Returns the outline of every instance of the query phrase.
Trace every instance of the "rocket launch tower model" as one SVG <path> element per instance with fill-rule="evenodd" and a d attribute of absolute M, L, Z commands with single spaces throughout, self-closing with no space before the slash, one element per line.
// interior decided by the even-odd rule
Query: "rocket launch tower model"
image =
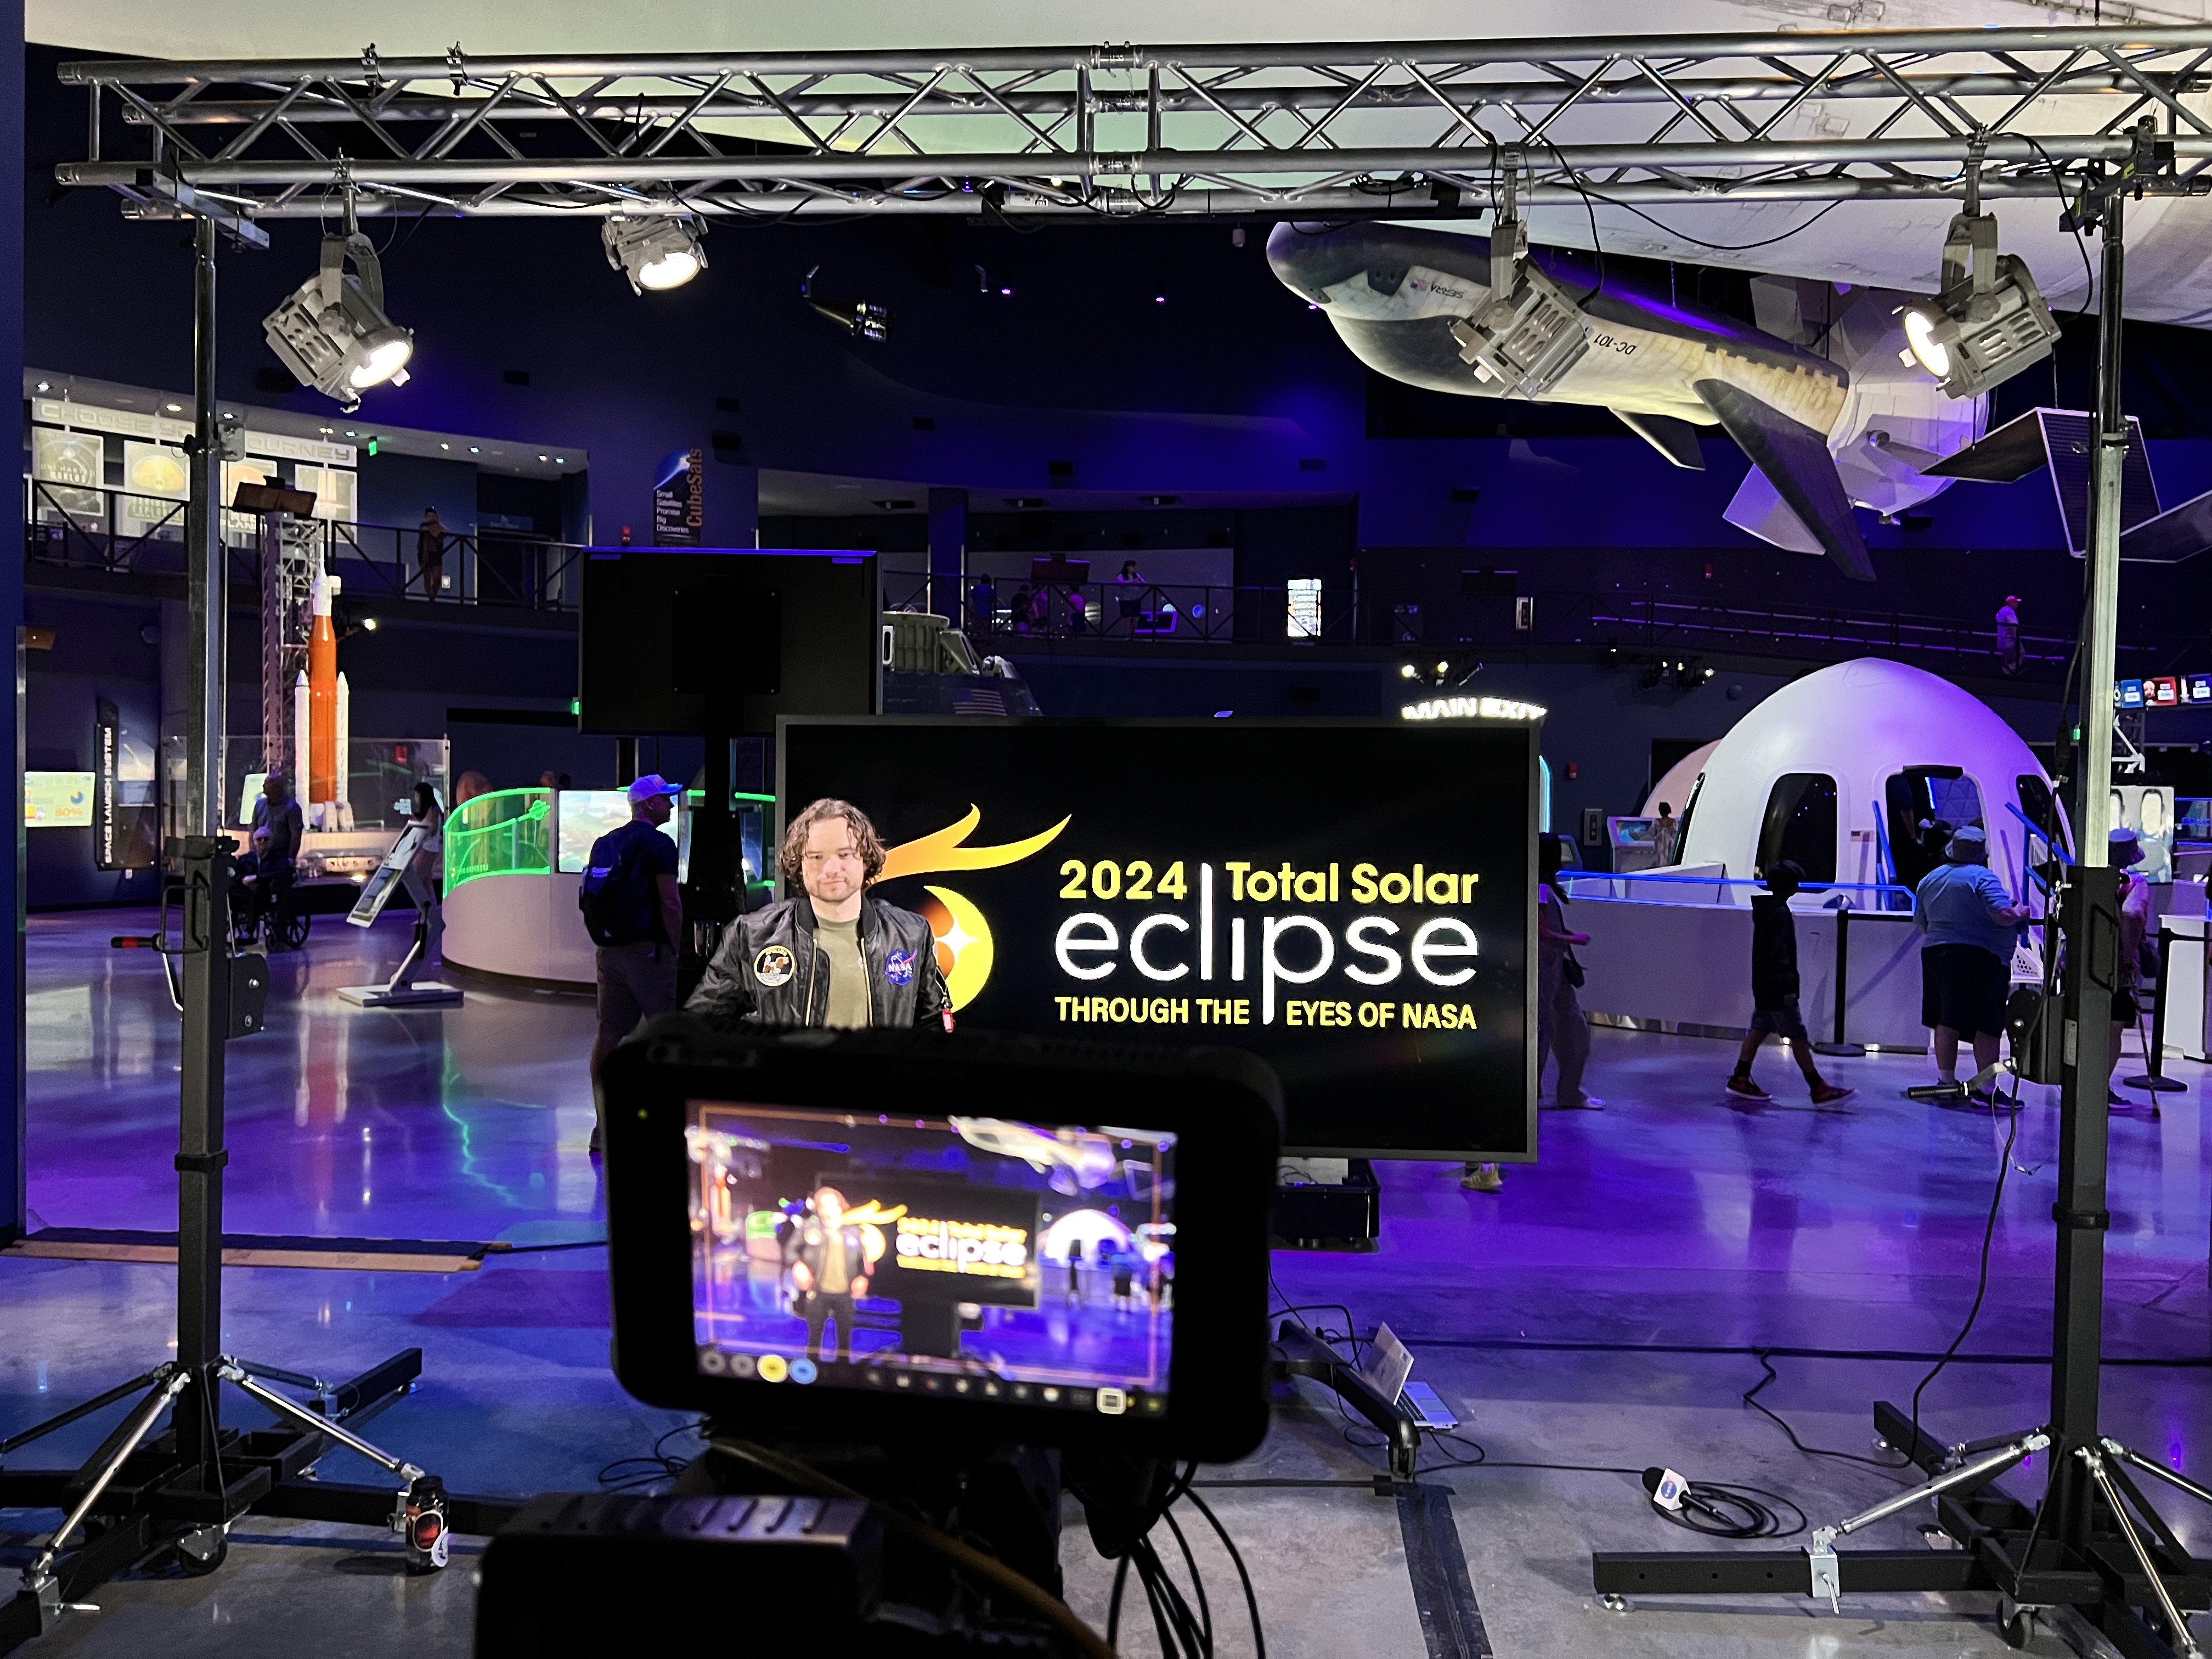
<path fill-rule="evenodd" d="M 288 775 L 310 830 L 344 830 L 351 827 L 347 759 L 349 743 L 349 695 L 345 676 L 337 668 L 333 604 L 341 582 L 324 570 L 320 524 L 270 513 L 263 518 L 262 668 L 263 769 Z"/>

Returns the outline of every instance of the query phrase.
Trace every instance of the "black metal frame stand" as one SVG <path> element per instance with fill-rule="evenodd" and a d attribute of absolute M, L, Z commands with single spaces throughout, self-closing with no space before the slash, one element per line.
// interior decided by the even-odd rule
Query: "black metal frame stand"
<path fill-rule="evenodd" d="M 64 1509 L 64 1519 L 26 1571 L 18 1594 L 0 1609 L 0 1654 L 51 1628 L 94 1586 L 140 1563 L 160 1559 L 198 1576 L 222 1564 L 228 1525 L 246 1512 L 392 1528 L 403 1535 L 410 1571 L 431 1571 L 446 1565 L 447 1528 L 495 1531 L 521 1504 L 448 1498 L 439 1479 L 363 1440 L 352 1427 L 408 1392 L 421 1370 L 421 1350 L 411 1348 L 343 1385 L 245 1362 L 220 1352 L 225 1042 L 259 1028 L 257 987 L 266 983 L 258 957 L 233 956 L 228 904 L 233 842 L 219 835 L 227 576 L 220 535 L 220 459 L 215 386 L 216 221 L 200 216 L 195 228 L 197 428 L 187 525 L 189 604 L 200 656 L 188 689 L 188 831 L 179 842 L 184 894 L 179 947 L 182 1012 L 176 1358 L 0 1443 L 0 1456 L 137 1394 L 139 1403 L 78 1469 L 0 1472 L 0 1506 Z M 351 1486 L 312 1480 L 315 1462 L 340 1445 L 383 1467 L 395 1484 Z M 276 1413 L 281 1426 L 245 1432 L 222 1425 L 218 1389 L 228 1382 Z M 315 1404 L 305 1406 L 268 1386 L 272 1382 L 311 1389 Z M 227 222 L 234 238 L 266 246 L 265 234 Z"/>
<path fill-rule="evenodd" d="M 1838 1601 L 1844 1593 L 1996 1591 L 2002 1632 L 2010 1645 L 2025 1646 L 2039 1610 L 2072 1607 L 2131 1659 L 2199 1659 L 2185 1615 L 2212 1607 L 2212 1565 L 2192 1559 L 2128 1475 L 2130 1466 L 2210 1503 L 2212 1492 L 2105 1437 L 2099 1427 L 2112 1035 L 2112 1000 L 2119 983 L 2118 884 L 2106 863 L 2111 723 L 2102 700 L 2112 681 L 2117 622 L 2119 476 L 2129 439 L 2119 400 L 2124 192 L 2150 161 L 2148 128 L 2137 131 L 2136 160 L 2092 185 L 2103 233 L 2096 465 L 2082 644 L 2082 745 L 2075 817 L 2083 861 L 2070 872 L 2060 902 L 2063 928 L 2070 945 L 2064 999 L 2051 1399 L 2048 1423 L 2034 1431 L 1943 1446 L 1887 1401 L 1875 1407 L 1878 1434 L 1930 1479 L 1856 1516 L 1816 1529 L 1804 1550 L 1595 1554 L 1593 1583 L 1608 1607 L 1623 1607 L 1629 1595 L 1796 1594 Z M 1836 1540 L 1924 1500 L 1956 1550 L 1838 1551 Z M 1996 1479 L 2040 1450 L 2049 1456 L 2043 1498 L 2034 1508 L 1988 1490 Z"/>

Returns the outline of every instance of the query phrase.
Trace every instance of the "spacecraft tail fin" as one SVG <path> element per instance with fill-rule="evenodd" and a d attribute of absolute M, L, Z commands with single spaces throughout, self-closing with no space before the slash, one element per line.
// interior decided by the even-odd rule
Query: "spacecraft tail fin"
<path fill-rule="evenodd" d="M 1674 466 L 1687 470 L 1704 471 L 1697 427 L 1686 421 L 1674 416 L 1632 413 L 1616 409 L 1613 411 L 1633 432 L 1644 440 Z"/>
<path fill-rule="evenodd" d="M 1822 557 L 1826 551 L 1783 499 L 1759 467 L 1751 467 L 1723 515 L 1726 521 L 1769 544 L 1790 551 Z"/>
<path fill-rule="evenodd" d="M 1757 472 L 1815 544 L 1851 580 L 1873 581 L 1875 574 L 1825 436 L 1732 385 L 1715 380 L 1700 380 L 1692 387 L 1728 433 L 1753 460 Z M 1732 503 L 1729 520 L 1739 523 Z M 1778 538 L 1753 529 L 1769 541 Z"/>

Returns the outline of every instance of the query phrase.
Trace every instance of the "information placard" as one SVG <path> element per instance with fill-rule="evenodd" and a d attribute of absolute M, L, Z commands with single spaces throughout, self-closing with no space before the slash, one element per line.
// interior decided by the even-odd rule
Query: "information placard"
<path fill-rule="evenodd" d="M 1536 727 L 1528 722 L 940 720 L 784 720 L 778 728 L 779 799 L 784 819 L 823 796 L 848 799 L 868 813 L 890 852 L 878 896 L 928 918 L 959 1019 L 978 1027 L 1107 1041 L 1243 1046 L 1273 1064 L 1286 1088 L 1287 1146 L 1338 1154 L 1530 1159 L 1534 1154 L 1532 1062 Z"/>

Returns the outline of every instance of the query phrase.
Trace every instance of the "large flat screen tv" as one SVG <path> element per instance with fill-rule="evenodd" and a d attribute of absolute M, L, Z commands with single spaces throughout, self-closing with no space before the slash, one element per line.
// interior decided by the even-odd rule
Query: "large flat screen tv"
<path fill-rule="evenodd" d="M 580 629 L 580 730 L 626 735 L 769 730 L 780 714 L 870 714 L 880 706 L 880 607 L 876 557 L 872 553 L 769 550 L 696 550 L 685 552 L 589 550 L 583 556 Z"/>
<path fill-rule="evenodd" d="M 885 720 L 785 720 L 778 729 L 778 795 L 783 821 L 823 796 L 848 799 L 868 813 L 890 854 L 876 895 L 929 919 L 960 1023 L 988 1029 L 1122 1042 L 1237 1045 L 1267 1059 L 1283 1079 L 1288 1147 L 1321 1154 L 1533 1160 L 1536 727 L 1522 722 Z"/>

